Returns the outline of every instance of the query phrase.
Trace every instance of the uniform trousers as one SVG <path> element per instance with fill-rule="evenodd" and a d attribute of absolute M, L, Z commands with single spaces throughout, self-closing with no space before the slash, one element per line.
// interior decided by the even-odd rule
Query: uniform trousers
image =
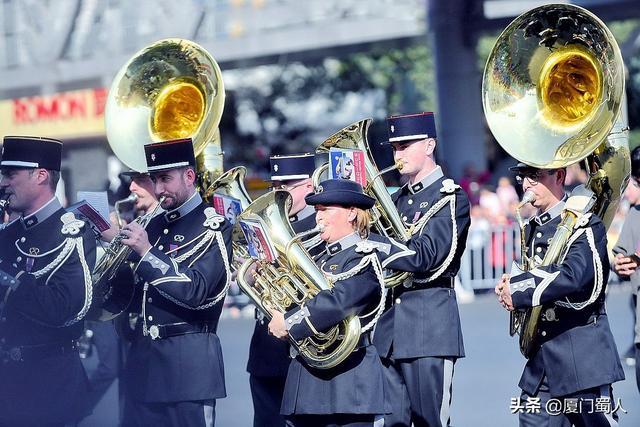
<path fill-rule="evenodd" d="M 437 427 L 448 426 L 450 421 L 450 413 L 452 382 L 455 360 L 454 358 L 425 357 L 409 359 L 395 359 L 382 358 L 387 386 L 389 391 L 387 395 L 389 399 L 388 403 L 392 410 L 391 414 L 385 415 L 384 427 L 408 427 L 412 425 L 416 427 Z"/>
<path fill-rule="evenodd" d="M 286 376 L 263 377 L 263 376 L 250 375 L 250 386 L 254 410 L 254 416 L 253 427 L 281 427 L 285 426 L 285 417 L 280 414 L 280 409 L 286 380 Z"/>
<path fill-rule="evenodd" d="M 292 415 L 287 417 L 286 426 L 289 427 L 384 427 L 384 417 L 380 415 L 362 414 L 332 414 L 330 415 Z"/>
<path fill-rule="evenodd" d="M 130 398 L 125 404 L 123 419 L 121 427 L 213 427 L 215 423 L 215 400 L 199 401 L 163 402 L 157 402 L 149 403 L 132 401 Z"/>
<path fill-rule="evenodd" d="M 519 423 L 520 427 L 571 427 L 572 425 L 576 427 L 603 427 L 618 426 L 616 414 L 605 413 L 596 411 L 589 402 L 596 402 L 596 398 L 609 398 L 613 409 L 615 405 L 610 385 L 606 385 L 598 388 L 593 388 L 581 391 L 565 396 L 553 398 L 559 401 L 564 407 L 566 399 L 577 399 L 578 403 L 582 402 L 582 409 L 578 409 L 578 413 L 561 413 L 558 415 L 551 415 L 545 410 L 548 401 L 552 398 L 550 395 L 546 377 L 545 375 L 537 394 L 534 396 L 530 396 L 524 391 L 521 396 L 521 401 L 524 405 L 530 398 L 540 398 L 540 413 L 531 412 L 533 413 L 520 412 L 519 417 Z"/>

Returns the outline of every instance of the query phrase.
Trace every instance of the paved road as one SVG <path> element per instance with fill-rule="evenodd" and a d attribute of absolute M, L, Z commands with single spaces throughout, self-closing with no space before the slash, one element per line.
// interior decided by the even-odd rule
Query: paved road
<path fill-rule="evenodd" d="M 461 313 L 467 357 L 456 364 L 454 382 L 452 417 L 452 425 L 466 427 L 488 427 L 517 426 L 517 417 L 509 412 L 510 399 L 519 395 L 517 382 L 525 361 L 518 351 L 516 339 L 507 336 L 508 315 L 499 307 L 491 294 L 477 296 L 473 303 L 461 305 Z M 253 326 L 252 319 L 225 319 L 221 321 L 219 332 L 224 351 L 228 397 L 217 402 L 217 427 L 251 427 L 253 411 L 245 366 L 248 354 L 248 345 Z M 629 288 L 617 287 L 609 293 L 607 307 L 612 327 L 619 349 L 626 349 L 632 342 L 632 315 L 629 305 Z M 640 396 L 635 384 L 635 374 L 632 368 L 624 367 L 627 379 L 613 386 L 615 395 L 621 398 L 623 407 L 629 412 L 621 415 L 620 426 L 640 426 Z M 91 419 L 87 420 L 81 425 L 89 427 L 115 426 L 115 388 L 110 393 Z"/>

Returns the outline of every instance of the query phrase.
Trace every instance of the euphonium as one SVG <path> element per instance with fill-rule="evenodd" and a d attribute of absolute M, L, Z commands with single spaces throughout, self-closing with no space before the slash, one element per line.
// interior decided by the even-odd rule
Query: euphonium
<path fill-rule="evenodd" d="M 405 243 L 412 234 L 405 226 L 381 177 L 385 173 L 402 168 L 403 163 L 399 162 L 381 171 L 377 169 L 367 138 L 368 129 L 371 123 L 371 119 L 365 119 L 345 127 L 328 138 L 316 148 L 316 153 L 328 154 L 331 148 L 354 149 L 364 152 L 367 185 L 363 189 L 365 193 L 376 199 L 376 203 L 371 210 L 372 216 L 372 229 L 379 234 Z M 385 283 L 387 287 L 391 288 L 410 280 L 412 274 L 405 272 L 395 272 L 385 277 Z M 313 173 L 314 187 L 319 184 L 320 176 L 329 165 L 323 165 Z"/>
<path fill-rule="evenodd" d="M 568 4 L 543 6 L 531 10 L 516 18 L 500 35 L 487 62 L 483 78 L 483 105 L 487 122 L 497 141 L 514 158 L 533 167 L 550 169 L 561 168 L 584 159 L 589 178 L 587 184 L 574 190 L 566 204 L 559 227 L 551 241 L 541 265 L 557 263 L 573 231 L 574 225 L 582 215 L 591 212 L 599 216 L 607 228 L 611 222 L 621 195 L 629 180 L 630 165 L 624 92 L 624 68 L 619 48 L 611 32 L 596 16 L 582 8 Z M 534 348 L 542 305 L 525 311 L 519 330 L 521 352 L 528 358 Z"/>
<path fill-rule="evenodd" d="M 123 312 L 128 306 L 133 295 L 133 277 L 128 277 L 125 289 L 118 289 L 120 283 L 113 283 L 113 280 L 119 272 L 121 266 L 127 259 L 131 253 L 132 249 L 121 242 L 126 236 L 121 232 L 116 235 L 105 249 L 105 253 L 96 264 L 92 272 L 92 279 L 94 298 L 99 300 L 92 303 L 91 309 L 87 315 L 87 320 L 97 320 L 106 321 L 111 320 Z M 153 217 L 159 213 L 164 197 L 161 197 L 153 210 L 133 220 L 145 229 Z M 114 297 L 114 293 L 120 294 Z"/>
<path fill-rule="evenodd" d="M 313 261 L 294 232 L 289 221 L 289 212 L 292 201 L 289 192 L 277 190 L 259 197 L 240 215 L 239 220 L 249 220 L 261 222 L 277 253 L 276 258 L 272 263 L 250 259 L 246 260 L 238 270 L 237 283 L 241 289 L 267 318 L 271 319 L 270 308 L 283 312 L 295 305 L 300 305 L 312 298 L 323 290 L 330 289 L 332 285 Z M 320 332 L 315 336 L 299 341 L 290 338 L 291 345 L 305 360 L 311 366 L 322 369 L 335 367 L 347 358 L 356 347 L 360 334 L 360 322 L 358 316 L 352 315 L 326 332 Z M 242 239 L 241 225 L 237 222 L 234 228 L 234 240 Z M 252 277 L 255 282 L 251 283 Z"/>

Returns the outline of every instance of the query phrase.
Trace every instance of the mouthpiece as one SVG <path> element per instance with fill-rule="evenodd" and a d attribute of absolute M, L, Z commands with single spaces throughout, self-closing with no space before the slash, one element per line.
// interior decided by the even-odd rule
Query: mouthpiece
<path fill-rule="evenodd" d="M 520 206 L 524 206 L 525 204 L 534 202 L 536 198 L 535 194 L 532 191 L 528 190 L 530 191 L 526 191 L 524 195 L 520 204 Z"/>
<path fill-rule="evenodd" d="M 138 198 L 137 194 L 133 193 L 131 193 L 127 198 L 122 201 L 126 203 L 131 203 L 135 202 Z"/>

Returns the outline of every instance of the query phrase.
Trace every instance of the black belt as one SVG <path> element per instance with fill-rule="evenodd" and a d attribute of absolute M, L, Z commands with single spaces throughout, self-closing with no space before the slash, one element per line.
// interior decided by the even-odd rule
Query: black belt
<path fill-rule="evenodd" d="M 153 325 L 149 327 L 149 335 L 153 339 L 161 339 L 176 336 L 197 333 L 215 332 L 216 324 L 212 322 L 210 323 L 205 322 L 193 323 L 180 322 L 180 323 L 167 324 L 163 325 Z"/>
<path fill-rule="evenodd" d="M 415 279 L 411 282 L 411 286 L 407 289 L 418 289 L 439 288 L 454 289 L 454 285 L 455 279 L 454 277 L 441 277 L 429 282 L 416 282 Z M 419 276 L 417 279 L 420 280 Z"/>
<path fill-rule="evenodd" d="M 17 346 L 5 348 L 0 351 L 0 355 L 3 363 L 15 362 L 14 363 L 39 361 L 51 357 L 67 354 L 78 354 L 77 346 L 75 341 L 68 342 L 36 345 Z"/>

